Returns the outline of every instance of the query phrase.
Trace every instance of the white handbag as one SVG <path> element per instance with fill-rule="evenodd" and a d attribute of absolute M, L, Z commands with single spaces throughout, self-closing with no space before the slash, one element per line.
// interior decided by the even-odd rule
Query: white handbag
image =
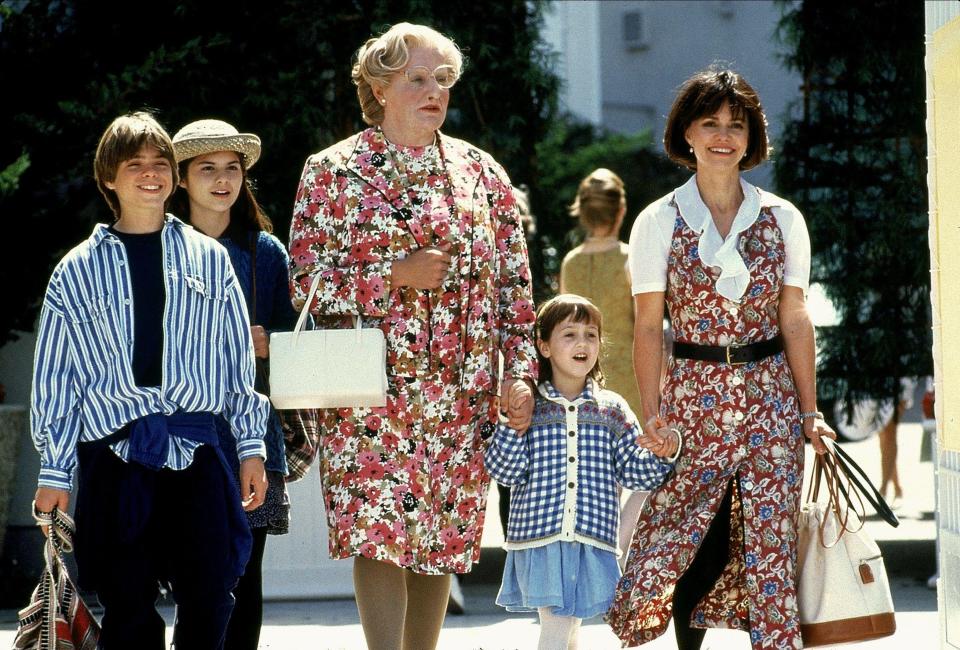
<path fill-rule="evenodd" d="M 879 547 L 863 527 L 863 497 L 868 488 L 876 492 L 866 479 L 853 476 L 850 465 L 862 472 L 842 450 L 828 439 L 823 439 L 828 445 L 828 453 L 816 456 L 805 503 L 800 512 L 797 574 L 799 615 L 804 647 L 809 647 L 874 639 L 894 634 L 896 628 L 893 603 L 886 571 Z M 896 525 L 896 519 L 877 492 L 868 496 L 869 502 L 879 497 L 883 519 Z M 828 498 L 825 504 L 818 500 L 820 483 L 825 483 Z M 855 505 L 860 504 L 859 515 Z"/>
<path fill-rule="evenodd" d="M 319 273 L 314 280 L 293 332 L 273 332 L 270 338 L 270 399 L 276 409 L 287 409 L 381 407 L 386 405 L 386 345 L 383 333 L 379 328 L 364 328 L 359 314 L 355 318 L 355 327 L 351 329 L 304 330 L 305 322 L 318 287 L 320 278 Z"/>

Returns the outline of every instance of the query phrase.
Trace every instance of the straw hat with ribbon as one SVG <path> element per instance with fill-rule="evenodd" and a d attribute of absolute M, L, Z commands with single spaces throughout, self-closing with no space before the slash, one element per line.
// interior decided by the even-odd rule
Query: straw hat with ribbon
<path fill-rule="evenodd" d="M 250 169 L 257 161 L 261 152 L 261 141 L 257 135 L 248 133 L 239 133 L 236 128 L 224 121 L 212 119 L 193 121 L 180 129 L 172 138 L 177 163 L 203 154 L 221 151 L 234 151 L 242 155 L 245 168 Z"/>

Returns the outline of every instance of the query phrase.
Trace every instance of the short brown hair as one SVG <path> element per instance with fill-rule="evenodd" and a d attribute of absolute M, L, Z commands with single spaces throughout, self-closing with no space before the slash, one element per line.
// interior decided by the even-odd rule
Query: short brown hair
<path fill-rule="evenodd" d="M 135 157 L 145 145 L 154 146 L 170 164 L 173 183 L 171 196 L 180 182 L 172 143 L 169 135 L 150 113 L 140 111 L 117 117 L 105 130 L 99 142 L 94 161 L 94 176 L 98 187 L 115 216 L 115 220 L 120 218 L 120 204 L 116 192 L 107 187 L 106 182 L 115 182 L 117 171 L 122 163 Z"/>
<path fill-rule="evenodd" d="M 617 174 L 607 168 L 597 168 L 581 181 L 574 203 L 570 206 L 569 211 L 571 215 L 579 220 L 582 227 L 587 230 L 599 227 L 610 227 L 614 226 L 621 209 L 626 207 L 626 196 L 623 181 Z"/>
<path fill-rule="evenodd" d="M 351 75 L 356 88 L 364 122 L 373 126 L 382 124 L 384 116 L 383 108 L 373 93 L 373 84 L 387 85 L 392 75 L 401 70 L 408 64 L 410 48 L 420 47 L 436 49 L 442 56 L 446 64 L 451 65 L 459 78 L 463 67 L 463 56 L 457 45 L 449 38 L 428 26 L 403 22 L 395 25 L 379 36 L 367 40 L 358 50 Z"/>
<path fill-rule="evenodd" d="M 554 328 L 568 318 L 578 323 L 588 323 L 596 325 L 602 342 L 602 315 L 599 309 L 588 299 L 575 294 L 560 294 L 545 302 L 538 310 L 535 329 L 538 342 L 548 342 Z M 549 360 L 541 354 L 538 344 L 537 349 L 539 364 L 539 377 L 541 381 L 552 380 L 552 367 Z M 593 379 L 602 387 L 604 379 L 599 355 L 597 362 L 587 375 Z"/>
<path fill-rule="evenodd" d="M 684 82 L 675 99 L 668 118 L 664 135 L 664 148 L 670 159 L 694 171 L 697 167 L 696 159 L 685 137 L 686 131 L 695 120 L 716 113 L 724 103 L 728 103 L 735 118 L 745 118 L 748 126 L 748 143 L 747 150 L 739 165 L 740 170 L 751 170 L 769 157 L 766 118 L 757 93 L 753 87 L 736 72 L 730 69 L 714 65 L 696 73 Z"/>

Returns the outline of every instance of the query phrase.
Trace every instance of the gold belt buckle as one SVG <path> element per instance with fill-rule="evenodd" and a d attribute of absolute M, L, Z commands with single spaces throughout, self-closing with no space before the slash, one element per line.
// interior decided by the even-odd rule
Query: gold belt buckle
<path fill-rule="evenodd" d="M 730 354 L 731 349 L 735 349 L 744 346 L 736 346 L 732 345 L 725 347 L 726 359 L 727 364 L 733 366 L 741 365 L 745 365 L 748 361 L 732 361 Z"/>

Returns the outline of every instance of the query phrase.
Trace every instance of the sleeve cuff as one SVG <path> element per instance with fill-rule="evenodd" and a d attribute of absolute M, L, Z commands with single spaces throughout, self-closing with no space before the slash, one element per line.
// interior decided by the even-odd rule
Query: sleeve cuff
<path fill-rule="evenodd" d="M 72 471 L 54 467 L 41 467 L 38 478 L 38 486 L 63 490 L 68 491 L 72 491 Z"/>
<path fill-rule="evenodd" d="M 642 293 L 655 292 L 664 292 L 666 289 L 666 282 L 657 282 L 655 283 L 638 283 L 632 285 L 632 294 L 635 295 Z"/>
<path fill-rule="evenodd" d="M 794 275 L 785 275 L 783 281 L 785 285 L 797 287 L 803 289 L 805 292 L 809 290 L 809 282 L 804 278 L 800 276 Z"/>
<path fill-rule="evenodd" d="M 263 439 L 251 439 L 247 440 L 239 441 L 237 447 L 238 459 L 242 461 L 248 458 L 258 457 L 264 460 L 266 459 L 266 447 Z"/>

